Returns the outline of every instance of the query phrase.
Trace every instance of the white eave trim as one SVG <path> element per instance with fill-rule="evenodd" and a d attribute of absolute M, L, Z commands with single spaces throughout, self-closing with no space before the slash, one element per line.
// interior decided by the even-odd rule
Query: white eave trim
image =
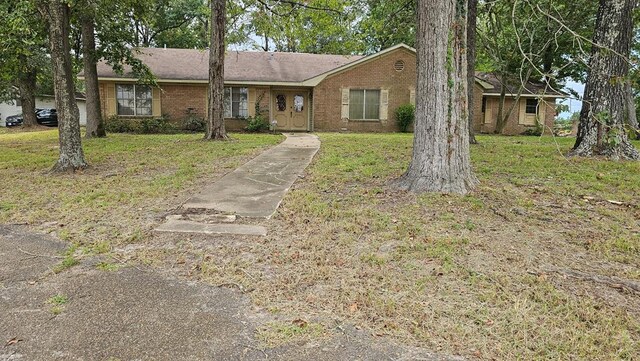
<path fill-rule="evenodd" d="M 309 87 L 303 82 L 284 82 L 262 81 L 248 81 L 227 80 L 223 81 L 225 85 L 245 85 L 268 86 L 306 87 Z M 161 83 L 198 84 L 209 84 L 208 80 L 179 79 L 157 79 L 156 82 L 160 84 Z M 139 79 L 131 78 L 109 77 L 98 77 L 99 81 L 128 82 L 137 82 Z M 84 79 L 83 77 L 79 76 L 78 79 Z"/>
<path fill-rule="evenodd" d="M 564 98 L 568 97 L 566 95 L 548 94 L 540 93 L 542 94 L 521 94 L 520 97 L 525 98 Z M 498 97 L 502 94 L 498 93 L 483 93 L 483 96 L 496 96 Z M 515 94 L 508 93 L 504 95 L 507 97 L 516 97 L 519 95 Z"/>

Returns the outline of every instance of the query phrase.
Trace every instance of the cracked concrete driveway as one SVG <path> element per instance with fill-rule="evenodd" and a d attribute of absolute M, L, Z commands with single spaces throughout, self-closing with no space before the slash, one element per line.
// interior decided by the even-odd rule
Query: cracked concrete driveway
<path fill-rule="evenodd" d="M 386 339 L 372 337 L 368 333 L 345 327 L 325 338 L 311 342 L 300 342 L 266 350 L 255 337 L 255 330 L 259 325 L 270 320 L 268 316 L 252 310 L 249 299 L 237 291 L 178 279 L 165 275 L 158 270 L 140 269 L 130 266 L 110 271 L 96 267 L 100 259 L 87 259 L 79 265 L 58 273 L 51 271 L 62 260 L 65 244 L 47 235 L 29 232 L 24 226 L 0 226 L 0 360 L 277 360 L 459 360 L 432 354 L 423 350 L 395 345 Z M 51 304 L 52 299 L 64 300 L 57 305 Z"/>

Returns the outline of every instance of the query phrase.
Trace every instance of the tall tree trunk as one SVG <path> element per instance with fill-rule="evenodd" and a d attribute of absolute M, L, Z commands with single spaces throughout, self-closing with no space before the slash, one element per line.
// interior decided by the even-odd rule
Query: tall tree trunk
<path fill-rule="evenodd" d="M 633 134 L 633 138 L 640 141 L 640 126 L 638 122 L 635 101 L 631 84 L 631 80 L 627 80 L 625 88 L 626 97 L 627 105 L 626 103 L 628 113 L 627 120 L 627 124 L 631 129 L 631 134 Z"/>
<path fill-rule="evenodd" d="M 477 11 L 477 0 L 468 0 L 467 31 L 467 56 L 468 104 L 469 138 L 470 144 L 478 144 L 473 127 L 474 121 L 474 98 L 475 76 L 476 50 L 476 33 Z"/>
<path fill-rule="evenodd" d="M 395 185 L 401 189 L 419 192 L 429 191 L 433 192 L 465 194 L 474 188 L 478 181 L 472 172 L 470 163 L 467 96 L 466 31 L 466 1 L 440 0 L 417 0 L 417 86 L 416 117 L 412 160 L 407 172 L 396 181 Z"/>
<path fill-rule="evenodd" d="M 53 81 L 59 126 L 59 141 L 60 147 L 59 158 L 52 171 L 73 171 L 87 167 L 82 148 L 79 119 L 79 112 L 76 101 L 70 54 L 69 35 L 69 6 L 60 0 L 47 0 L 42 5 L 42 11 L 48 20 L 49 36 L 51 59 L 53 67 Z"/>
<path fill-rule="evenodd" d="M 626 86 L 629 67 L 627 60 L 630 54 L 633 25 L 632 16 L 636 0 L 601 0 L 596 20 L 596 28 L 594 34 L 594 45 L 592 49 L 584 95 L 577 138 L 573 149 L 569 154 L 577 156 L 593 156 L 600 155 L 615 159 L 640 159 L 640 153 L 630 142 L 625 130 L 625 121 L 629 113 L 626 92 Z"/>
<path fill-rule="evenodd" d="M 35 97 L 37 72 L 33 70 L 21 74 L 16 77 L 16 82 L 18 87 L 21 104 L 21 108 L 23 116 L 23 125 L 29 127 L 38 125 L 35 110 L 36 107 L 35 102 Z"/>
<path fill-rule="evenodd" d="M 97 69 L 97 61 L 94 24 L 94 16 L 84 13 L 81 19 L 83 59 L 86 94 L 86 112 L 87 120 L 85 138 L 99 137 L 105 137 L 106 133 L 102 116 L 99 91 Z M 92 12 L 92 9 L 87 9 L 88 12 Z"/>
<path fill-rule="evenodd" d="M 226 16 L 226 0 L 211 0 L 211 37 L 209 55 L 209 81 L 208 120 L 206 126 L 205 139 L 210 140 L 224 140 L 228 139 L 225 128 L 223 103 L 224 87 L 225 28 Z"/>

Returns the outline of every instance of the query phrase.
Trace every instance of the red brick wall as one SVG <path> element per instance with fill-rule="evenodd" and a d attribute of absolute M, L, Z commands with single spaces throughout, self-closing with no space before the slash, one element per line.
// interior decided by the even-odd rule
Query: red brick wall
<path fill-rule="evenodd" d="M 487 97 L 486 107 L 491 113 L 490 121 L 485 124 L 485 114 L 481 110 L 481 95 L 479 95 L 480 101 L 478 111 L 478 104 L 476 104 L 476 112 L 474 115 L 474 130 L 479 133 L 493 133 L 495 130 L 499 105 L 499 97 L 495 96 Z M 518 135 L 524 133 L 526 130 L 535 128 L 536 126 L 520 124 L 519 120 L 520 114 L 520 106 L 515 106 L 505 126 L 502 134 L 509 135 Z M 545 134 L 551 134 L 555 118 L 555 99 L 548 97 L 545 101 L 545 106 L 540 106 L 540 113 L 544 112 L 545 124 L 544 128 Z M 507 112 L 514 102 L 514 99 L 505 99 L 504 112 Z M 520 102 L 526 102 L 526 99 L 521 98 Z"/>
<path fill-rule="evenodd" d="M 162 114 L 168 116 L 172 120 L 181 120 L 186 117 L 188 108 L 193 108 L 196 115 L 200 117 L 205 118 L 207 114 L 207 84 L 201 84 L 192 85 L 188 84 L 178 84 L 165 83 L 160 84 L 162 91 Z M 269 119 L 270 88 L 266 85 L 261 87 L 250 87 L 250 92 L 255 92 L 249 96 L 256 99 L 250 99 L 248 104 L 250 115 L 255 108 L 255 101 L 260 100 L 260 105 L 263 111 L 264 116 Z M 247 123 L 244 119 L 225 119 L 225 127 L 229 130 L 240 130 L 244 129 Z"/>
<path fill-rule="evenodd" d="M 479 133 L 483 130 L 481 128 L 484 121 L 484 114 L 482 111 L 483 91 L 481 87 L 476 83 L 474 84 L 473 95 L 474 112 L 473 115 L 473 124 L 474 132 Z"/>
<path fill-rule="evenodd" d="M 183 120 L 187 115 L 187 108 L 194 108 L 193 114 L 203 118 L 206 116 L 207 100 L 207 84 L 182 84 L 160 83 L 161 93 L 162 114 L 167 116 L 172 120 Z"/>
<path fill-rule="evenodd" d="M 314 112 L 314 129 L 320 131 L 339 131 L 344 130 L 360 132 L 394 132 L 399 130 L 394 114 L 397 107 L 410 101 L 410 90 L 415 89 L 416 69 L 416 55 L 404 49 L 399 49 L 373 60 L 327 78 L 314 88 L 313 94 Z M 389 89 L 388 119 L 384 121 L 361 121 L 341 120 L 341 88 L 374 89 Z M 393 68 L 397 60 L 403 60 L 405 64 L 404 69 L 400 73 Z"/>

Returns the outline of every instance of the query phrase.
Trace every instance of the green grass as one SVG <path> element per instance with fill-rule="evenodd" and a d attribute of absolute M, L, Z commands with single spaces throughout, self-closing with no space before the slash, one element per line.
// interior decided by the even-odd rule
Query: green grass
<path fill-rule="evenodd" d="M 58 222 L 45 230 L 56 230 L 60 237 L 92 253 L 101 253 L 112 245 L 142 242 L 157 218 L 169 209 L 176 207 L 190 194 L 206 182 L 234 169 L 264 148 L 278 143 L 282 137 L 267 135 L 231 135 L 236 141 L 222 142 L 204 142 L 199 134 L 149 135 L 110 134 L 107 138 L 83 140 L 84 151 L 91 168 L 76 174 L 52 174 L 48 172 L 58 158 L 58 141 L 57 130 L 33 132 L 4 132 L 0 137 L 0 182 L 5 185 L 0 203 L 0 223 L 26 223 L 36 226 L 49 222 Z"/>
<path fill-rule="evenodd" d="M 639 162 L 612 162 L 594 159 L 564 158 L 575 140 L 567 138 L 479 136 L 480 145 L 472 147 L 472 163 L 481 183 L 475 191 L 465 196 L 429 194 L 416 195 L 391 189 L 389 182 L 403 173 L 411 158 L 412 136 L 403 134 L 320 134 L 323 146 L 303 182 L 299 182 L 285 198 L 271 228 L 275 230 L 262 247 L 242 250 L 264 260 L 248 269 L 254 276 L 263 274 L 269 281 L 236 280 L 256 289 L 253 301 L 269 309 L 290 310 L 291 318 L 322 314 L 329 319 L 340 319 L 432 349 L 483 359 L 525 360 L 566 359 L 631 359 L 640 353 L 640 323 L 636 315 L 640 303 L 634 296 L 621 294 L 614 288 L 544 272 L 547 266 L 599 275 L 615 276 L 637 281 L 640 263 L 638 222 L 640 191 Z M 622 206 L 609 203 L 608 199 L 623 202 Z M 233 256 L 223 262 L 233 264 Z M 605 300 L 618 299 L 617 304 Z M 229 249 L 220 252 L 229 256 Z"/>
<path fill-rule="evenodd" d="M 270 322 L 261 327 L 256 330 L 256 337 L 267 347 L 273 348 L 287 343 L 306 341 L 312 339 L 316 340 L 327 335 L 325 328 L 322 325 L 314 323 L 308 323 L 302 320 L 296 320 L 290 323 L 280 321 L 276 322 Z"/>
<path fill-rule="evenodd" d="M 54 175 L 46 173 L 56 159 L 56 132 L 0 133 L 0 181 L 9 186 L 0 201 L 0 222 L 26 222 L 57 234 L 74 245 L 72 256 L 112 253 L 134 242 L 138 246 L 126 255 L 148 265 L 168 268 L 212 284 L 237 286 L 251 297 L 255 305 L 276 315 L 279 320 L 315 320 L 308 325 L 279 321 L 260 326 L 256 336 L 270 346 L 325 337 L 331 331 L 320 325 L 351 324 L 374 333 L 443 353 L 459 354 L 472 359 L 529 360 L 563 359 L 632 360 L 640 353 L 640 298 L 613 285 L 566 277 L 549 269 L 569 270 L 639 282 L 640 270 L 640 163 L 564 157 L 574 142 L 572 138 L 479 136 L 480 145 L 471 147 L 474 170 L 482 183 L 467 196 L 410 193 L 396 190 L 389 185 L 407 169 L 412 151 L 411 134 L 319 134 L 323 146 L 306 172 L 285 197 L 275 216 L 267 222 L 268 237 L 249 240 L 219 236 L 212 247 L 210 238 L 156 236 L 149 232 L 167 210 L 174 208 L 200 187 L 227 172 L 282 138 L 265 135 L 236 135 L 237 142 L 205 143 L 194 135 L 118 135 L 84 142 L 91 168 L 77 175 Z M 104 262 L 96 267 L 112 271 L 120 265 Z M 37 226 L 46 221 L 58 221 L 54 226 Z"/>
<path fill-rule="evenodd" d="M 61 314 L 64 310 L 65 306 L 69 301 L 68 297 L 64 295 L 60 294 L 58 294 L 49 298 L 49 299 L 45 302 L 51 306 L 50 311 L 52 314 L 57 315 Z"/>

